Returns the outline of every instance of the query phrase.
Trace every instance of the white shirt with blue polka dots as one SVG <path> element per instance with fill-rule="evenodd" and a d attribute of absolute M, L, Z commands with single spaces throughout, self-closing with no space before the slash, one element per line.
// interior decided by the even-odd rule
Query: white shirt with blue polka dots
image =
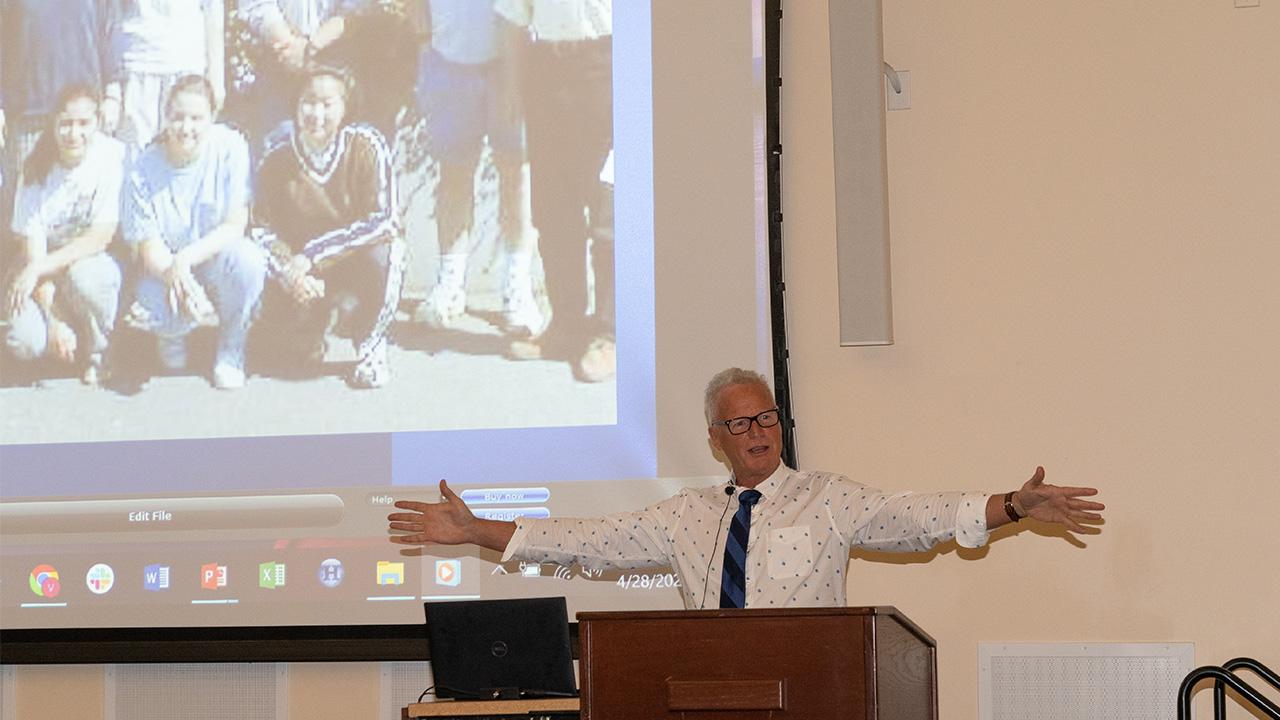
<path fill-rule="evenodd" d="M 963 547 L 980 547 L 989 540 L 984 511 L 989 493 L 963 491 L 938 493 L 884 492 L 833 473 L 791 470 L 783 465 L 756 488 L 762 495 L 752 512 L 747 554 L 746 607 L 840 607 L 846 604 L 845 574 L 851 547 L 894 552 L 923 551 L 954 538 Z M 685 608 L 715 607 L 718 603 L 724 543 L 732 516 L 738 510 L 737 489 L 731 497 L 719 486 L 686 490 L 642 510 L 594 518 L 521 519 L 502 559 L 579 565 L 588 570 L 605 570 L 672 567 L 679 576 Z"/>

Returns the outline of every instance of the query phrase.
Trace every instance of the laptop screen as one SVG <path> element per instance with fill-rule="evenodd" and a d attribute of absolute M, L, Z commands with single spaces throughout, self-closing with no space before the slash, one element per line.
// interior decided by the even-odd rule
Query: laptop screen
<path fill-rule="evenodd" d="M 424 603 L 436 697 L 441 698 L 470 698 L 497 699 L 577 696 L 573 667 L 566 601 L 564 597 L 432 602 Z"/>

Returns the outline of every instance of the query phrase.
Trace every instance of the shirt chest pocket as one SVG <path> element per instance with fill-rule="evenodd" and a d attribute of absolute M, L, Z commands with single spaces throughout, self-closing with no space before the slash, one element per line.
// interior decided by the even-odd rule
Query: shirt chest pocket
<path fill-rule="evenodd" d="M 808 526 L 795 526 L 768 531 L 768 552 L 769 576 L 774 579 L 783 579 L 807 576 L 812 570 L 814 562 L 813 553 L 812 535 Z"/>

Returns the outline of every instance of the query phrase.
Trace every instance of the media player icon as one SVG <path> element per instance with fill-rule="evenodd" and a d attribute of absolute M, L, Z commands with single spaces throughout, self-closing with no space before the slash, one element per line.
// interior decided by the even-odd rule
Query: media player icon
<path fill-rule="evenodd" d="M 461 584 L 462 568 L 461 561 L 456 559 L 442 559 L 436 561 L 435 568 L 435 581 L 437 585 L 452 587 L 457 587 Z"/>
<path fill-rule="evenodd" d="M 344 576 L 344 569 L 342 564 L 337 558 L 327 558 L 320 565 L 317 573 L 318 581 L 326 587 L 333 588 L 338 586 L 342 583 Z"/>

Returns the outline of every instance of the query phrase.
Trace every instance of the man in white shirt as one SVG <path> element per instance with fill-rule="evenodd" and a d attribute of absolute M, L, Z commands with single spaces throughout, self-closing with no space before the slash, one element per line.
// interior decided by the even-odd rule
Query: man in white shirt
<path fill-rule="evenodd" d="M 839 606 L 845 605 L 845 571 L 852 546 L 888 551 L 921 551 L 953 538 L 965 548 L 986 544 L 990 530 L 1025 517 L 1061 525 L 1074 532 L 1089 532 L 1081 523 L 1099 519 L 1103 505 L 1083 498 L 1097 494 L 1095 489 L 1045 485 L 1042 467 L 1019 490 L 1001 494 L 971 492 L 887 493 L 834 474 L 792 470 L 781 463 L 781 417 L 763 376 L 733 367 L 716 375 L 706 389 L 706 409 L 711 446 L 734 470 L 728 484 L 679 491 L 675 496 L 639 511 L 590 519 L 558 518 L 500 522 L 475 518 L 442 479 L 440 503 L 396 502 L 405 512 L 388 515 L 393 542 L 404 544 L 475 544 L 505 553 L 503 558 L 581 565 L 588 570 L 670 566 L 679 574 L 685 608 L 728 607 Z M 750 519 L 750 539 L 745 545 L 745 582 L 735 605 L 720 601 L 728 522 L 745 501 Z"/>

